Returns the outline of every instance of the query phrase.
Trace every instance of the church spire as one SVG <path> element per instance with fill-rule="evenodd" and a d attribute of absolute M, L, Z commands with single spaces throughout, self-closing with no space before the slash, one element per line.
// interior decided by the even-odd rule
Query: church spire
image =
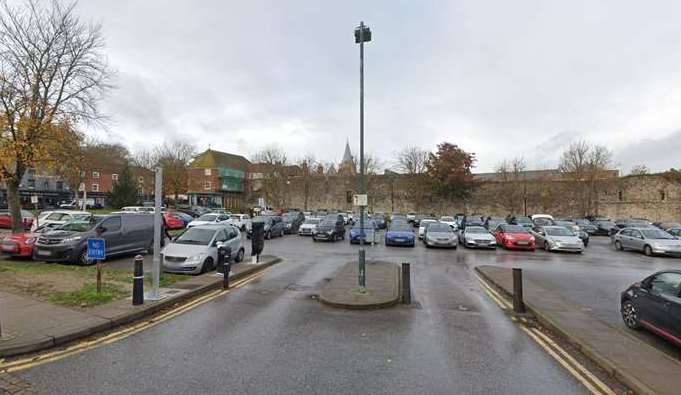
<path fill-rule="evenodd" d="M 345 142 L 347 143 L 346 144 L 344 153 L 342 163 L 352 163 L 353 161 L 353 156 L 352 156 L 349 144 L 349 140 Z"/>

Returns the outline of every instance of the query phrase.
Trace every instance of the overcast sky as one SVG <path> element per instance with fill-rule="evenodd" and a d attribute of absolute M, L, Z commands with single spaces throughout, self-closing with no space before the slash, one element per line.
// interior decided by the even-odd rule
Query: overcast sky
<path fill-rule="evenodd" d="M 533 167 L 554 166 L 562 149 L 576 138 L 609 145 L 615 152 L 616 163 L 624 170 L 641 163 L 656 171 L 681 166 L 681 2 L 677 1 L 387 1 L 243 1 L 81 0 L 77 11 L 86 20 L 102 21 L 110 64 L 118 71 L 117 86 L 102 106 L 113 119 L 107 132 L 95 132 L 125 144 L 133 150 L 169 139 L 182 139 L 195 143 L 200 151 L 208 147 L 249 156 L 265 144 L 277 142 L 294 158 L 312 152 L 318 159 L 340 161 L 347 138 L 355 155 L 358 151 L 359 53 L 352 31 L 361 19 L 373 30 L 373 41 L 366 46 L 366 149 L 387 162 L 405 145 L 416 145 L 432 150 L 438 142 L 449 141 L 477 154 L 479 171 L 491 171 L 500 159 L 523 155 Z"/>

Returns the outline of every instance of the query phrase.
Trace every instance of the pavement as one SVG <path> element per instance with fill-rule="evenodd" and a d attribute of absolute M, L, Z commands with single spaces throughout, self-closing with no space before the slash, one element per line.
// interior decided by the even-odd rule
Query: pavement
<path fill-rule="evenodd" d="M 580 350 L 597 363 L 614 377 L 639 394 L 679 394 L 679 378 L 681 374 L 681 363 L 649 345 L 631 336 L 622 330 L 611 326 L 595 318 L 580 306 L 568 301 L 552 289 L 531 280 L 523 279 L 524 300 L 529 312 L 536 316 L 541 323 L 558 332 L 575 344 L 579 346 Z M 509 295 L 513 295 L 512 269 L 492 266 L 480 266 L 475 269 L 488 281 Z"/>
<path fill-rule="evenodd" d="M 161 288 L 159 292 L 167 297 L 157 301 L 146 300 L 143 305 L 133 306 L 130 298 L 121 299 L 113 302 L 88 309 L 72 309 L 35 300 L 25 296 L 18 295 L 0 290 L 0 310 L 2 314 L 2 338 L 0 338 L 0 357 L 7 357 L 41 350 L 62 344 L 136 320 L 152 314 L 162 309 L 205 292 L 222 287 L 222 276 L 212 272 L 199 276 L 194 276 L 173 284 L 171 288 Z M 230 280 L 233 281 L 270 266 L 280 260 L 272 256 L 262 256 L 260 264 L 254 265 L 243 263 L 231 265 Z"/>
<path fill-rule="evenodd" d="M 356 261 L 350 261 L 344 265 L 336 272 L 328 283 L 323 286 L 320 295 L 320 301 L 331 306 L 350 309 L 371 309 L 389 307 L 398 303 L 400 296 L 399 283 L 400 285 L 399 267 L 396 263 L 377 261 L 367 261 L 365 265 L 366 285 L 364 292 L 360 292 L 358 285 L 358 265 Z"/>
<path fill-rule="evenodd" d="M 282 257 L 287 263 L 273 266 L 252 282 L 173 318 L 121 340 L 90 349 L 79 354 L 13 373 L 15 377 L 29 383 L 36 393 L 159 393 L 170 394 L 203 393 L 312 394 L 318 393 L 427 394 L 473 393 L 488 394 L 586 394 L 586 389 L 505 316 L 481 289 L 471 266 L 461 257 L 494 256 L 501 258 L 513 252 L 426 249 L 420 244 L 413 248 L 366 246 L 368 260 L 411 263 L 413 297 L 411 306 L 398 305 L 390 309 L 350 310 L 333 308 L 318 302 L 321 290 L 341 267 L 357 257 L 359 247 L 345 242 L 314 243 L 308 238 L 292 235 L 267 241 L 264 252 Z"/>

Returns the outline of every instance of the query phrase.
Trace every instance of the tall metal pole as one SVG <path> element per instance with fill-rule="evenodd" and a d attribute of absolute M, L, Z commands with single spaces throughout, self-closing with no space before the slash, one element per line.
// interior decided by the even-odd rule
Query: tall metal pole
<path fill-rule="evenodd" d="M 152 288 L 150 293 L 145 299 L 156 300 L 161 299 L 159 292 L 159 287 L 161 266 L 160 257 L 162 231 L 162 215 L 161 211 L 162 203 L 162 181 L 163 179 L 161 166 L 155 169 L 155 199 L 154 222 L 154 238 L 152 274 Z"/>
<path fill-rule="evenodd" d="M 364 89 L 364 24 L 362 20 L 359 31 L 360 43 L 360 165 L 359 194 L 365 195 L 364 174 Z M 360 204 L 360 238 L 359 261 L 359 277 L 358 279 L 360 292 L 364 292 L 366 287 L 365 266 L 365 260 L 364 239 L 366 236 L 364 225 L 364 206 Z"/>

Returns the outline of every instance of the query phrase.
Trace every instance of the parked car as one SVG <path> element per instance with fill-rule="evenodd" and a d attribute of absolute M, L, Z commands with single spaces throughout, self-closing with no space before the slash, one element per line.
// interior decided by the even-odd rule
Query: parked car
<path fill-rule="evenodd" d="M 681 238 L 681 227 L 676 227 L 678 228 L 672 228 L 667 231 L 668 233 L 677 238 Z"/>
<path fill-rule="evenodd" d="M 168 211 L 162 213 L 165 222 L 165 226 L 170 230 L 183 229 L 185 226 L 185 222 L 182 217 L 178 214 L 174 212 L 166 212 Z"/>
<path fill-rule="evenodd" d="M 22 225 L 23 229 L 30 229 L 34 223 L 35 216 L 29 211 L 25 210 L 20 210 L 22 218 Z M 10 214 L 8 210 L 0 210 L 0 228 L 11 228 L 12 224 L 12 219 Z"/>
<path fill-rule="evenodd" d="M 323 240 L 330 241 L 345 240 L 345 225 L 342 217 L 334 214 L 329 214 L 317 225 L 313 235 L 313 241 Z"/>
<path fill-rule="evenodd" d="M 479 226 L 469 226 L 459 233 L 459 241 L 462 246 L 469 248 L 496 248 L 496 240 L 494 236 L 487 228 Z"/>
<path fill-rule="evenodd" d="M 252 224 L 256 222 L 264 222 L 264 235 L 265 239 L 270 239 L 274 237 L 283 237 L 285 233 L 284 228 L 284 224 L 281 216 L 271 216 L 257 216 L 252 219 L 250 226 L 247 227 L 247 237 L 250 238 L 252 233 Z"/>
<path fill-rule="evenodd" d="M 415 237 L 413 229 L 407 220 L 397 221 L 393 219 L 385 234 L 385 246 L 406 246 L 415 247 Z"/>
<path fill-rule="evenodd" d="M 596 226 L 596 231 L 592 234 L 603 236 L 610 236 L 613 229 L 618 229 L 614 222 L 607 219 L 596 219 L 591 222 Z"/>
<path fill-rule="evenodd" d="M 376 225 L 377 230 L 378 229 L 386 229 L 387 227 L 387 221 L 385 215 L 381 213 L 376 213 L 376 214 L 372 216 L 372 219 Z"/>
<path fill-rule="evenodd" d="M 351 244 L 359 244 L 362 239 L 364 243 L 372 243 L 372 244 L 376 242 L 376 232 L 377 228 L 375 222 L 372 220 L 365 220 L 363 229 L 360 226 L 360 222 L 356 221 L 355 225 L 350 229 L 349 236 L 349 240 Z"/>
<path fill-rule="evenodd" d="M 572 222 L 574 222 L 578 227 L 589 235 L 595 235 L 597 232 L 597 226 L 592 223 L 587 219 L 573 219 Z"/>
<path fill-rule="evenodd" d="M 217 251 L 220 246 L 228 247 L 231 255 L 227 258 L 238 263 L 242 261 L 245 253 L 239 229 L 229 224 L 212 224 L 191 227 L 185 232 L 171 241 L 162 251 L 162 263 L 164 272 L 195 274 L 200 274 L 215 268 L 217 263 Z"/>
<path fill-rule="evenodd" d="M 246 231 L 249 225 L 251 220 L 249 215 L 247 214 L 232 214 L 229 219 L 228 222 L 242 231 Z"/>
<path fill-rule="evenodd" d="M 33 254 L 33 259 L 51 262 L 75 262 L 83 265 L 90 263 L 87 259 L 87 238 L 101 238 L 105 240 L 107 257 L 121 254 L 153 250 L 153 223 L 154 217 L 148 214 L 134 213 L 121 213 L 108 215 L 92 221 L 72 221 L 52 231 L 41 234 L 37 239 L 34 245 Z"/>
<path fill-rule="evenodd" d="M 655 273 L 641 281 L 633 284 L 621 293 L 621 314 L 624 322 L 627 327 L 635 330 L 644 328 L 668 340 L 681 347 L 681 270 L 667 270 Z"/>
<path fill-rule="evenodd" d="M 406 216 L 409 223 L 413 223 L 416 217 L 417 213 L 413 212 L 408 212 Z"/>
<path fill-rule="evenodd" d="M 621 230 L 613 236 L 613 242 L 617 250 L 632 250 L 642 252 L 647 256 L 660 255 L 665 255 L 681 257 L 681 240 L 668 233 L 657 228 L 651 227 L 636 228 L 630 227 Z"/>
<path fill-rule="evenodd" d="M 555 224 L 555 222 L 552 218 L 542 217 L 538 217 L 533 219 L 532 220 L 533 227 L 546 226 L 551 226 Z"/>
<path fill-rule="evenodd" d="M 652 223 L 650 221 L 643 219 L 636 219 L 632 218 L 630 219 L 619 219 L 615 221 L 615 227 L 610 229 L 610 236 L 612 236 L 616 233 L 621 229 L 633 227 L 643 228 L 648 227 L 652 227 Z"/>
<path fill-rule="evenodd" d="M 535 251 L 535 238 L 528 232 L 527 227 L 515 224 L 500 224 L 495 230 L 494 234 L 497 244 L 507 249 L 524 250 Z"/>
<path fill-rule="evenodd" d="M 230 220 L 230 215 L 226 214 L 211 213 L 207 213 L 202 215 L 199 217 L 191 221 L 187 226 L 188 227 L 207 225 L 214 224 L 228 224 L 229 218 Z"/>
<path fill-rule="evenodd" d="M 121 208 L 121 211 L 132 212 L 141 212 L 154 213 L 155 211 L 155 207 L 153 206 L 126 206 Z"/>
<path fill-rule="evenodd" d="M 322 220 L 318 218 L 306 218 L 302 225 L 299 227 L 298 234 L 301 236 L 312 236 L 317 226 Z"/>
<path fill-rule="evenodd" d="M 573 232 L 576 236 L 580 238 L 580 239 L 586 248 L 589 243 L 590 237 L 588 233 L 584 231 L 577 225 L 573 222 L 568 220 L 555 220 L 554 223 L 555 226 L 561 226 Z"/>
<path fill-rule="evenodd" d="M 507 223 L 505 218 L 499 217 L 486 217 L 485 221 L 483 226 L 489 231 L 493 231 L 498 225 Z"/>
<path fill-rule="evenodd" d="M 305 218 L 302 212 L 294 211 L 296 212 L 289 212 L 282 215 L 282 219 L 284 223 L 284 229 L 286 234 L 294 234 L 298 233 L 298 230 Z"/>
<path fill-rule="evenodd" d="M 31 229 L 33 231 L 39 226 L 50 224 L 64 224 L 69 222 L 78 221 L 89 221 L 93 214 L 85 211 L 65 210 L 57 210 L 55 211 L 50 211 L 48 215 L 41 219 L 39 216 L 37 223 L 32 224 Z"/>
<path fill-rule="evenodd" d="M 413 226 L 418 228 L 419 227 L 422 220 L 432 220 L 437 221 L 437 219 L 430 215 L 418 214 L 415 218 L 413 222 Z"/>
<path fill-rule="evenodd" d="M 438 222 L 429 223 L 425 229 L 423 240 L 426 248 L 435 247 L 451 248 L 456 249 L 458 244 L 458 239 L 456 234 L 449 224 Z"/>
<path fill-rule="evenodd" d="M 552 215 L 546 214 L 533 214 L 535 215 L 531 215 L 530 218 L 533 221 L 541 218 L 543 219 L 554 220 L 554 218 Z"/>
<path fill-rule="evenodd" d="M 183 222 L 183 227 L 187 227 L 185 226 L 194 219 L 194 217 L 184 212 L 177 210 L 176 211 L 172 211 L 172 213 L 179 217 Z"/>
<path fill-rule="evenodd" d="M 457 223 L 453 216 L 441 216 L 439 220 L 440 223 L 444 223 L 448 225 L 453 228 L 457 228 Z"/>
<path fill-rule="evenodd" d="M 7 233 L 0 244 L 0 248 L 2 252 L 12 257 L 32 257 L 33 246 L 38 236 L 43 233 L 50 231 L 63 225 L 53 224 L 42 225 L 32 232 L 31 231 L 13 234 Z"/>
<path fill-rule="evenodd" d="M 439 222 L 435 219 L 423 219 L 419 221 L 418 238 L 422 240 L 425 234 L 425 230 L 426 228 L 429 224 Z"/>
<path fill-rule="evenodd" d="M 657 227 L 665 231 L 668 231 L 669 229 L 676 228 L 681 228 L 681 223 L 673 222 L 655 222 L 657 223 L 653 223 L 653 226 Z"/>
<path fill-rule="evenodd" d="M 513 225 L 524 226 L 522 227 L 530 228 L 534 226 L 531 218 L 526 216 L 519 216 L 515 215 L 517 216 L 509 216 L 507 219 L 507 223 Z"/>
<path fill-rule="evenodd" d="M 464 217 L 463 218 L 459 224 L 459 229 L 463 230 L 465 227 L 470 226 L 484 226 L 484 222 L 481 216 L 477 215 L 468 215 Z"/>
<path fill-rule="evenodd" d="M 579 253 L 583 252 L 585 246 L 580 238 L 571 230 L 563 226 L 539 226 L 532 229 L 531 232 L 535 239 L 536 245 L 543 247 L 547 251 L 560 251 L 575 252 Z"/>

